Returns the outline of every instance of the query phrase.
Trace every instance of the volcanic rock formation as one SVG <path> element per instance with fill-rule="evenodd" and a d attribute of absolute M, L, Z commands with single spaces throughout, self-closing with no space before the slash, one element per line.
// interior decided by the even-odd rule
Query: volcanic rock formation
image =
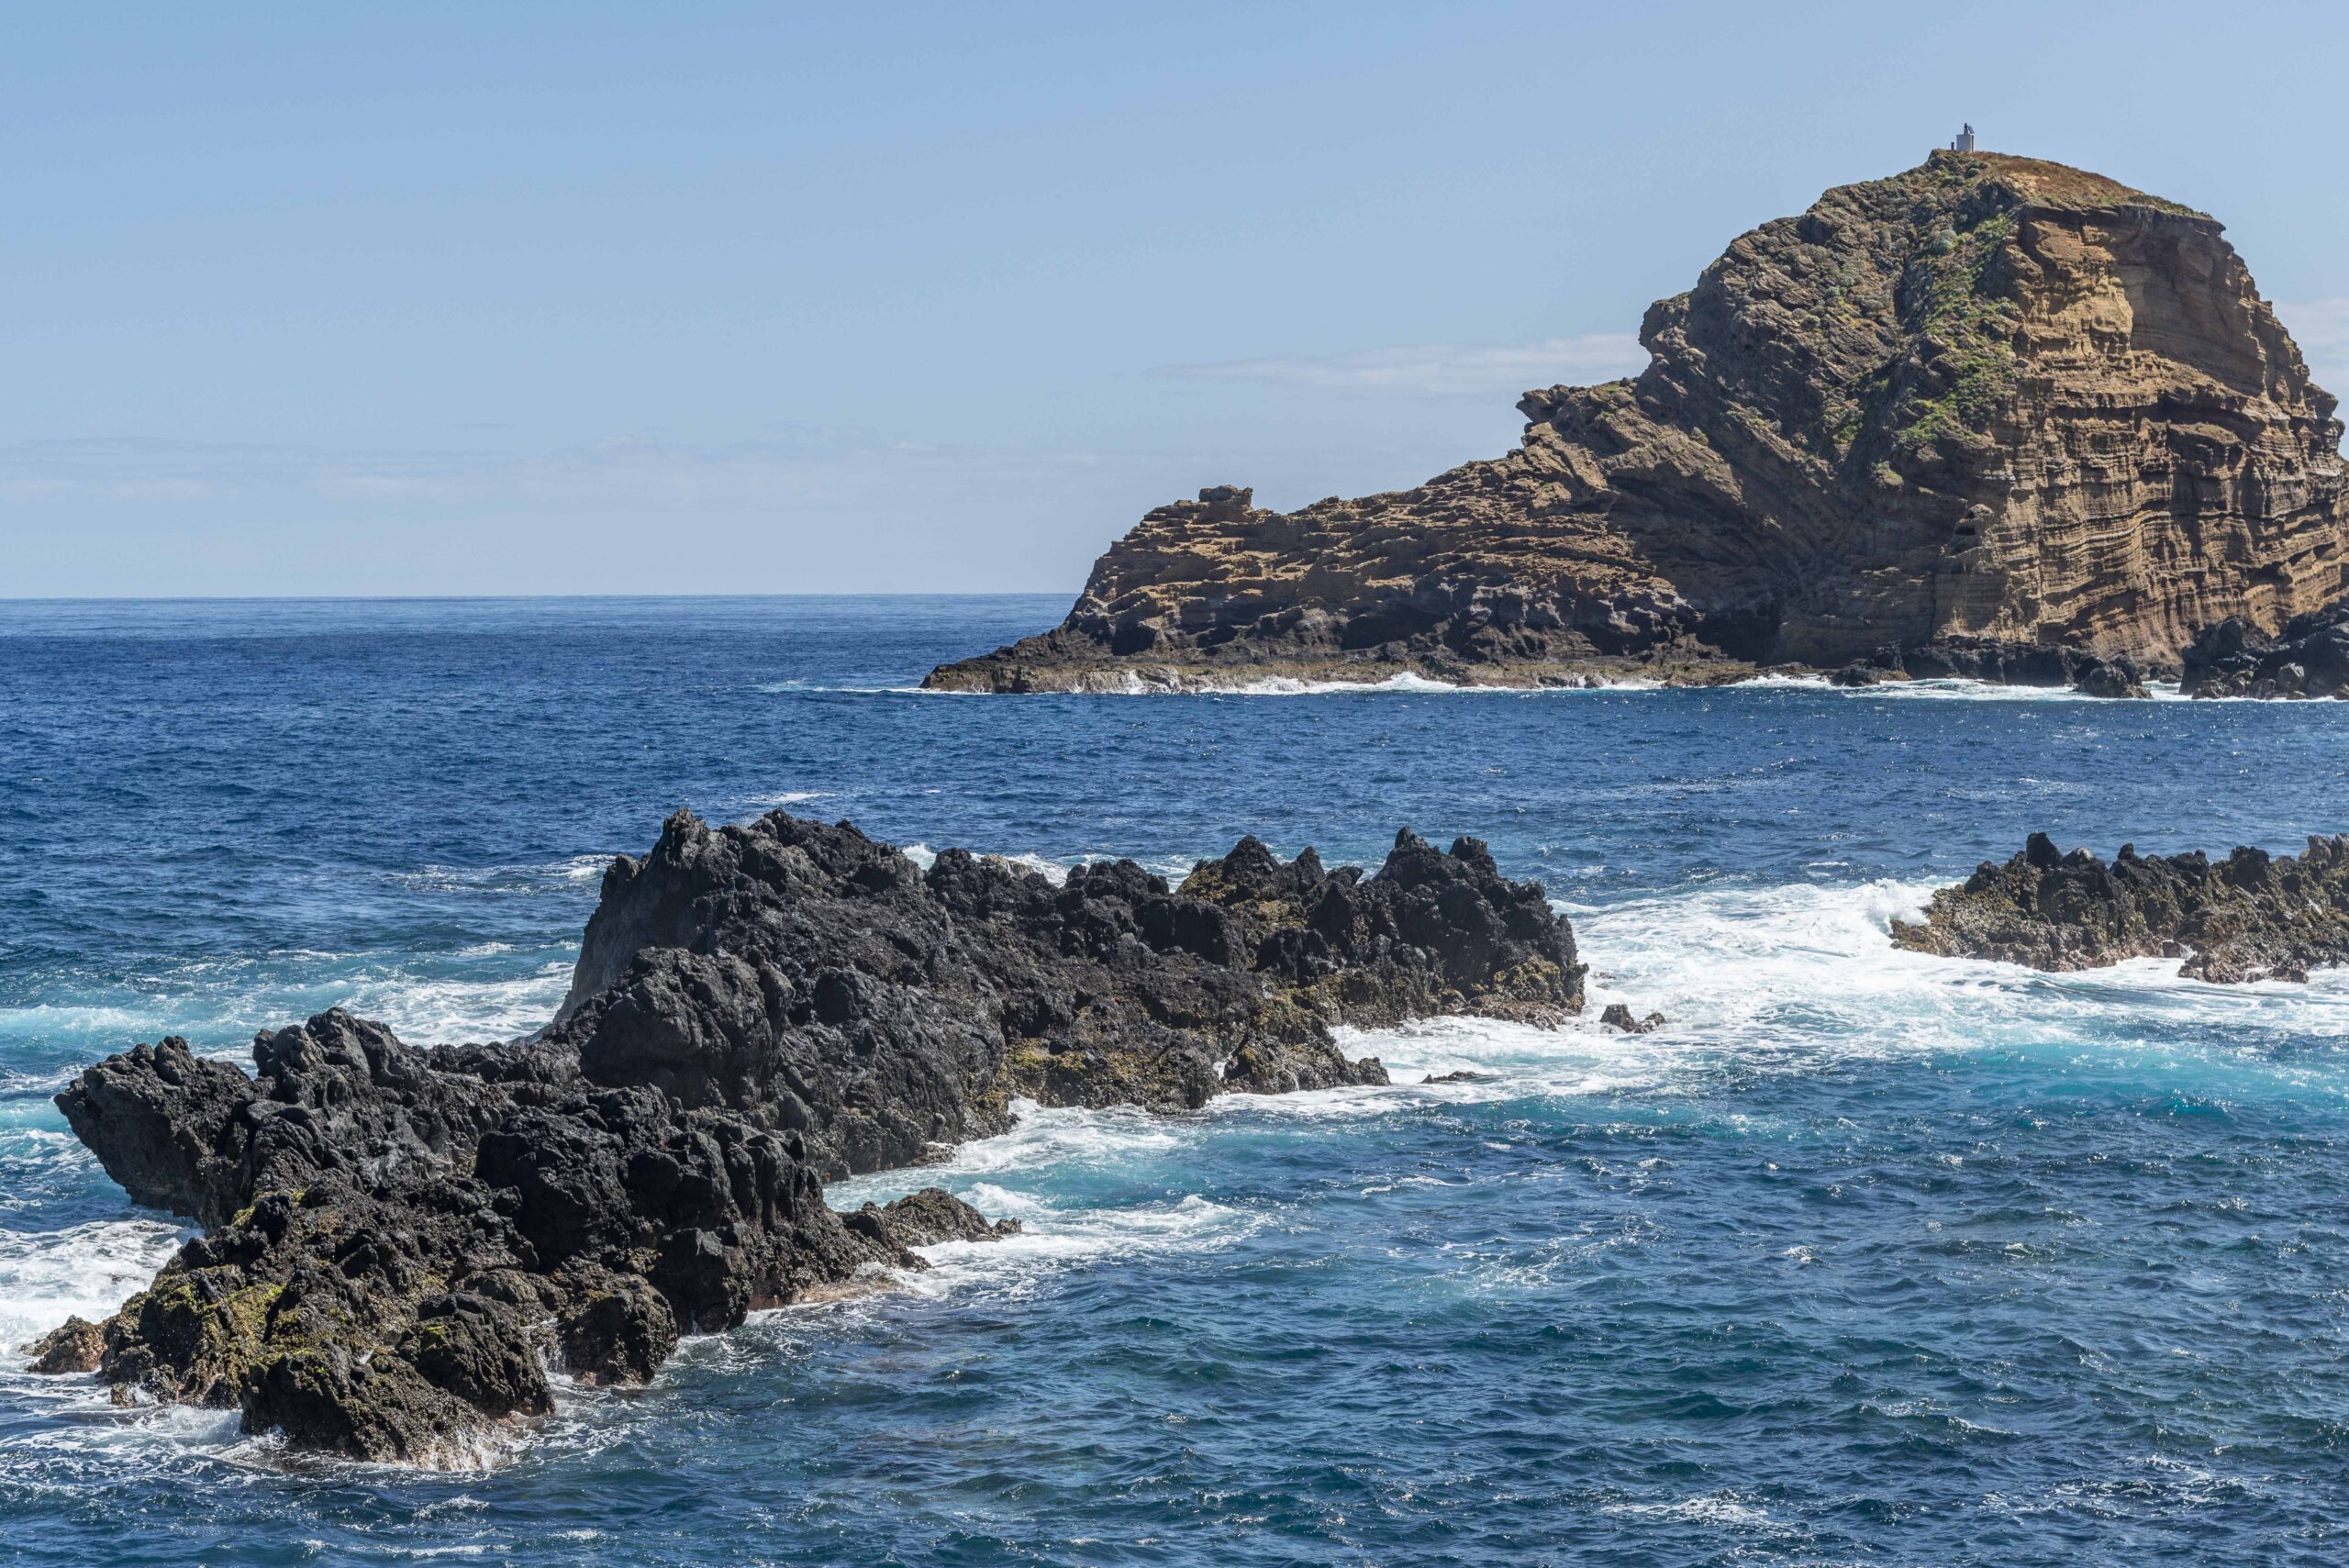
<path fill-rule="evenodd" d="M 912 1248 L 1004 1230 L 938 1188 L 843 1214 L 824 1203 L 824 1179 L 917 1163 L 941 1146 L 1007 1128 L 1014 1095 L 1053 1105 L 1197 1106 L 1217 1094 L 1386 1082 L 1375 1059 L 1347 1060 L 1330 1028 L 1454 1011 L 1552 1022 L 1581 1009 L 1584 965 L 1538 885 L 1506 881 L 1476 840 L 1441 851 L 1405 830 L 1377 874 L 1323 868 L 1310 849 L 1283 863 L 1252 839 L 1195 869 L 1178 892 L 1130 861 L 1076 868 L 1064 883 L 952 850 L 924 869 L 886 843 L 781 813 L 716 831 L 680 812 L 648 857 L 614 862 L 558 1020 L 532 1040 L 419 1050 L 340 1009 L 255 1039 L 252 1076 L 171 1038 L 100 1062 L 57 1098 L 72 1128 L 136 1201 L 191 1217 L 206 1229 L 106 1325 L 70 1324 L 29 1348 L 44 1372 L 97 1369 L 121 1396 L 239 1407 L 248 1431 L 282 1430 L 295 1447 L 374 1460 L 462 1462 L 505 1420 L 551 1409 L 550 1361 L 593 1383 L 646 1380 L 687 1330 L 728 1328 L 754 1309 L 861 1286 L 874 1273 L 922 1266 Z"/>
<path fill-rule="evenodd" d="M 2234 615 L 2269 631 L 2343 594 L 2349 516 L 2334 410 L 2211 217 L 2074 168 L 2000 154 L 1942 151 L 1907 173 L 1830 191 L 1806 213 L 1745 233 L 1686 293 L 1652 306 L 1640 331 L 1653 361 L 1636 380 L 1528 393 L 1523 445 L 1502 459 L 1467 463 L 1408 491 L 1270 512 L 1228 484 L 1156 509 L 1099 560 L 1072 612 L 1057 629 L 931 673 L 930 686 L 1007 692 L 1198 686 L 1275 674 L 1375 681 L 1406 671 L 1459 682 L 1563 684 L 1611 673 L 1712 683 L 1776 662 L 1830 669 L 1885 648 L 1984 640 L 2168 667 L 2199 629 Z"/>
<path fill-rule="evenodd" d="M 2349 697 L 2349 603 L 2292 617 L 2274 639 L 2243 617 L 2232 617 L 2204 630 L 2184 654 L 2181 691 L 2192 697 L 2247 696 L 2286 698 Z"/>
<path fill-rule="evenodd" d="M 2148 859 L 2124 844 L 2110 865 L 2083 848 L 2061 854 L 2045 834 L 2032 834 L 2024 851 L 2003 864 L 1985 862 L 1964 884 L 1935 892 L 1924 923 L 1893 922 L 1894 944 L 1915 951 L 2020 963 L 2048 971 L 2076 971 L 2143 957 L 2182 957 L 2181 975 L 2211 981 L 2306 980 L 2310 969 L 2349 962 L 2349 837 L 2312 837 L 2298 858 L 2242 847 L 2217 862 L 2200 851 Z"/>
<path fill-rule="evenodd" d="M 2007 685 L 2068 689 L 2105 697 L 2146 697 L 2145 670 L 2125 654 L 2104 659 L 2074 646 L 2025 644 L 1987 639 L 1959 638 L 1909 647 L 1893 644 L 1830 674 L 1831 683 L 1844 686 L 1866 686 L 1898 680 L 1964 679 Z"/>

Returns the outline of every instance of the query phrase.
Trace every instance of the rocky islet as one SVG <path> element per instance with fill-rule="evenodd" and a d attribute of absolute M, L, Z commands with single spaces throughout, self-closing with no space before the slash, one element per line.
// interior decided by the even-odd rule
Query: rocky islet
<path fill-rule="evenodd" d="M 1228 484 L 1153 510 L 1102 556 L 1059 628 L 930 673 L 930 687 L 999 692 L 1204 688 L 1276 676 L 1375 682 L 1404 672 L 1463 684 L 1721 684 L 1772 667 L 1844 672 L 1847 684 L 1943 673 L 2130 695 L 2230 617 L 2266 635 L 2337 601 L 2349 583 L 2349 512 L 2335 412 L 2213 217 L 2082 170 L 1998 153 L 1938 151 L 1916 170 L 1827 192 L 1809 210 L 1740 236 L 1687 293 L 1653 305 L 1641 327 L 1650 365 L 1629 381 L 1528 393 L 1521 445 L 1398 492 L 1273 512 Z"/>

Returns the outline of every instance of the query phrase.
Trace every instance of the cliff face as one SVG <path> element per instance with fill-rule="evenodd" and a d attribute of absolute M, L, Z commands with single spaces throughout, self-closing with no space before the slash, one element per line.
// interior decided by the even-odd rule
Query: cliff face
<path fill-rule="evenodd" d="M 931 673 L 932 686 L 996 690 L 1069 689 L 1299 673 L 1373 680 L 1408 669 L 1452 679 L 1559 680 L 1613 664 L 1676 678 L 1723 678 L 1742 662 L 1835 665 L 1897 643 L 1981 637 L 2170 662 L 2199 628 L 2235 615 L 2270 629 L 2341 595 L 2349 563 L 2340 422 L 2214 219 L 2089 173 L 2005 155 L 1937 152 L 1918 170 L 1829 192 L 1808 212 L 1742 235 L 1687 293 L 1651 306 L 1641 332 L 1653 361 L 1636 380 L 1529 393 L 1522 446 L 1499 460 L 1466 463 L 1412 490 L 1272 513 L 1228 485 L 1155 510 L 1097 562 L 1077 606 L 1054 631 Z"/>

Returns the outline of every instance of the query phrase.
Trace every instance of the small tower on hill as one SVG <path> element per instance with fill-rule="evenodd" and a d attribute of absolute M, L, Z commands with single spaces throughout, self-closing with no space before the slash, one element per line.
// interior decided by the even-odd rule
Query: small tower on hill
<path fill-rule="evenodd" d="M 1962 126 L 1961 131 L 1950 144 L 1949 150 L 1962 153 L 1971 153 L 1976 150 L 1976 131 L 1969 122 Z"/>

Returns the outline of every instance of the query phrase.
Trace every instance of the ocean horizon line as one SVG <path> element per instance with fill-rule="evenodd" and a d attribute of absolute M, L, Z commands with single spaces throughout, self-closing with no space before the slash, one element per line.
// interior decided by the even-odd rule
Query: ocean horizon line
<path fill-rule="evenodd" d="M 778 591 L 746 593 L 700 592 L 632 593 L 332 594 L 113 595 L 0 595 L 0 606 L 34 605 L 306 604 L 340 603 L 372 604 L 485 603 L 521 601 L 618 602 L 700 601 L 945 599 L 967 600 L 1072 597 L 1082 589 L 927 590 L 891 589 L 880 590 Z"/>

